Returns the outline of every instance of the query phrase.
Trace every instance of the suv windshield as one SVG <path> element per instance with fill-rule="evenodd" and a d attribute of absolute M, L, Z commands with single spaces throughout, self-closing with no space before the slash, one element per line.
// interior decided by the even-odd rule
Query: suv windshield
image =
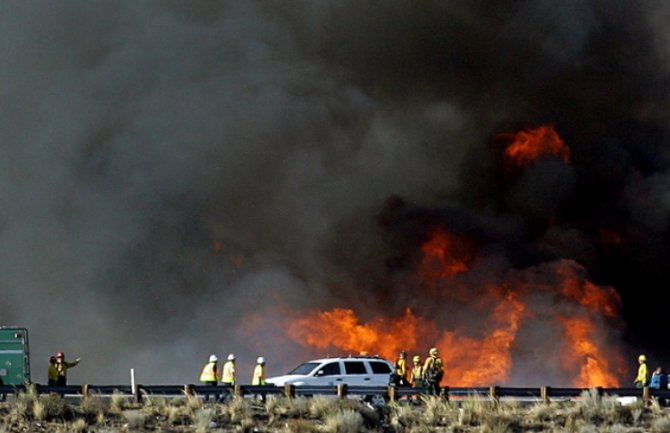
<path fill-rule="evenodd" d="M 288 373 L 290 375 L 306 375 L 312 371 L 313 369 L 319 365 L 319 363 L 312 362 L 308 362 L 300 365 Z"/>

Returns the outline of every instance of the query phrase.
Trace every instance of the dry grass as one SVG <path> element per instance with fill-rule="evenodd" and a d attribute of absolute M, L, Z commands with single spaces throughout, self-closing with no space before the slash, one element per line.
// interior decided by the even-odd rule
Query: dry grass
<path fill-rule="evenodd" d="M 77 404 L 66 403 L 58 394 L 38 396 L 29 390 L 12 401 L 0 404 L 0 433 L 34 432 L 39 433 L 64 432 L 77 432 L 120 433 L 133 431 L 183 433 L 189 432 L 204 433 L 232 432 L 305 433 L 531 433 L 670 433 L 670 409 L 655 404 L 647 405 L 640 403 L 622 407 L 614 398 L 601 396 L 593 392 L 584 393 L 577 402 L 523 403 L 503 400 L 495 403 L 483 398 L 474 397 L 452 402 L 426 396 L 421 402 L 404 400 L 379 407 L 366 404 L 362 401 L 323 397 L 289 399 L 283 396 L 278 396 L 261 401 L 236 397 L 224 403 L 202 404 L 202 399 L 185 396 L 178 398 L 145 398 L 141 406 L 127 398 L 103 398 L 92 395 Z"/>

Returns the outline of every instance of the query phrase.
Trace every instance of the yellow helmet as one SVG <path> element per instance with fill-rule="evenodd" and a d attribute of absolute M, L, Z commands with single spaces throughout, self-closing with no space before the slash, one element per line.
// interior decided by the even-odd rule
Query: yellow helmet
<path fill-rule="evenodd" d="M 638 360 L 640 362 L 646 362 L 647 360 L 646 356 L 644 354 L 640 354 L 642 355 L 639 355 Z"/>
<path fill-rule="evenodd" d="M 438 352 L 436 348 L 431 348 L 429 351 L 429 355 L 432 356 L 437 356 L 438 354 Z"/>
<path fill-rule="evenodd" d="M 421 361 L 421 357 L 419 355 L 415 355 L 413 358 L 414 363 L 415 362 L 419 362 Z"/>

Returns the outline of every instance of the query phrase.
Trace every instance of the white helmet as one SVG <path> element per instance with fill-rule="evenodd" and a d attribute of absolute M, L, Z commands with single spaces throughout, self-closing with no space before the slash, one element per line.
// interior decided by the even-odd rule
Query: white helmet
<path fill-rule="evenodd" d="M 230 353 L 227 358 L 227 359 L 231 361 L 234 360 L 235 360 L 235 355 L 231 353 Z"/>
<path fill-rule="evenodd" d="M 213 354 L 209 356 L 209 362 L 217 362 L 218 360 L 217 356 Z"/>
<path fill-rule="evenodd" d="M 265 363 L 265 361 L 263 357 L 261 356 L 262 357 L 258 357 L 257 360 L 257 364 L 261 364 Z"/>

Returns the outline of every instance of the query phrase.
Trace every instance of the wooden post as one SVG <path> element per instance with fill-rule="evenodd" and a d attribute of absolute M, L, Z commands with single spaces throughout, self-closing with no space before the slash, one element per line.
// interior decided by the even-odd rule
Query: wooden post
<path fill-rule="evenodd" d="M 191 397 L 193 396 L 193 390 L 190 384 L 186 384 L 183 388 L 183 391 L 186 396 Z"/>
<path fill-rule="evenodd" d="M 141 385 L 136 385 L 135 387 L 134 394 L 134 398 L 136 403 L 140 403 L 142 402 L 142 398 Z"/>
<path fill-rule="evenodd" d="M 489 387 L 489 396 L 492 401 L 497 404 L 499 401 L 499 387 L 497 386 L 493 386 Z"/>
<path fill-rule="evenodd" d="M 396 386 L 392 385 L 389 385 L 387 389 L 387 393 L 388 395 L 389 401 L 393 402 L 396 401 L 397 397 L 397 390 Z"/>
<path fill-rule="evenodd" d="M 651 404 L 652 401 L 650 388 L 648 386 L 644 386 L 642 392 L 642 398 L 645 405 L 647 405 Z"/>
<path fill-rule="evenodd" d="M 337 394 L 339 398 L 344 399 L 347 397 L 347 384 L 342 383 L 337 385 Z"/>
<path fill-rule="evenodd" d="M 449 396 L 450 388 L 447 386 L 441 388 L 440 393 L 441 398 L 445 399 L 443 400 L 449 401 Z"/>
<path fill-rule="evenodd" d="M 284 393 L 287 398 L 292 399 L 295 397 L 295 386 L 291 384 L 285 384 L 284 389 Z"/>
<path fill-rule="evenodd" d="M 540 388 L 540 390 L 541 398 L 545 404 L 549 404 L 550 402 L 551 387 L 547 386 L 544 386 Z"/>
<path fill-rule="evenodd" d="M 234 395 L 238 397 L 243 397 L 243 389 L 241 385 L 237 385 L 237 383 L 234 387 Z"/>
<path fill-rule="evenodd" d="M 83 384 L 82 387 L 82 394 L 83 398 L 88 398 L 89 396 L 89 384 Z"/>

